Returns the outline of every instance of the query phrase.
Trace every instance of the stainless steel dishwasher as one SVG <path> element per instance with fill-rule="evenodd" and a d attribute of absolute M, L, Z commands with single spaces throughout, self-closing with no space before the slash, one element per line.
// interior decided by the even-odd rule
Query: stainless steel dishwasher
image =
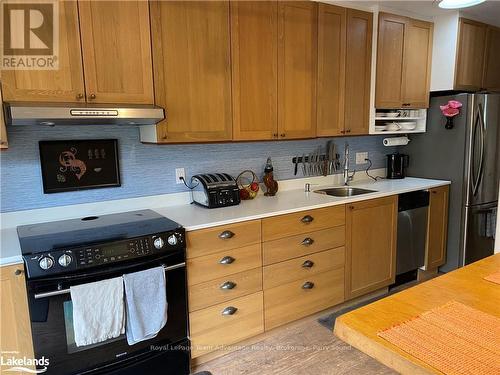
<path fill-rule="evenodd" d="M 424 265 L 425 249 L 427 231 L 429 196 L 429 191 L 417 191 L 399 195 L 398 206 L 397 250 L 396 275 L 400 275 L 412 271 L 416 270 Z"/>

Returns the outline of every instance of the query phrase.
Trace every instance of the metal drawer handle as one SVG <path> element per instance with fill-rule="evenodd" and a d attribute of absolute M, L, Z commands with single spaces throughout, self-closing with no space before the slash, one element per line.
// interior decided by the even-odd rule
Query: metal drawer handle
<path fill-rule="evenodd" d="M 229 239 L 235 236 L 235 233 L 231 231 L 227 230 L 219 234 L 219 238 L 222 239 Z"/>
<path fill-rule="evenodd" d="M 301 220 L 301 222 L 302 222 L 306 224 L 307 224 L 311 223 L 314 219 L 312 216 L 308 215 L 304 216 Z"/>
<path fill-rule="evenodd" d="M 306 260 L 302 265 L 303 268 L 312 268 L 314 264 L 315 263 L 309 260 Z"/>
<path fill-rule="evenodd" d="M 237 284 L 231 281 L 227 281 L 220 285 L 220 289 L 225 290 L 230 290 L 235 288 Z"/>
<path fill-rule="evenodd" d="M 314 242 L 315 241 L 311 238 L 308 237 L 304 239 L 301 243 L 301 244 L 305 246 L 309 246 L 313 244 Z"/>
<path fill-rule="evenodd" d="M 230 256 L 225 256 L 218 262 L 221 264 L 230 264 L 234 262 L 235 260 L 236 259 Z"/>
<path fill-rule="evenodd" d="M 222 311 L 222 315 L 229 316 L 227 315 L 232 315 L 236 313 L 238 309 L 236 307 L 230 306 L 228 307 L 227 307 Z"/>
<path fill-rule="evenodd" d="M 312 282 L 306 282 L 302 285 L 302 289 L 312 289 L 314 287 L 314 283 Z"/>

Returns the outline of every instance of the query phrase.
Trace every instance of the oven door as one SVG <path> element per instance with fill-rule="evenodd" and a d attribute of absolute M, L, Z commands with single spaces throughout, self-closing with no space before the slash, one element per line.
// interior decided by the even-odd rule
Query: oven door
<path fill-rule="evenodd" d="M 186 285 L 186 275 L 184 254 L 180 252 L 138 263 L 136 262 L 111 266 L 83 274 L 33 280 L 27 281 L 29 306 L 35 355 L 38 359 L 43 356 L 50 361 L 46 374 L 76 374 L 100 372 L 109 366 L 114 368 L 121 362 L 124 368 L 134 362 L 147 360 L 147 356 L 158 357 L 158 352 L 177 350 L 175 344 L 186 340 L 188 331 Z M 166 288 L 168 308 L 168 319 L 166 325 L 155 338 L 138 343 L 132 346 L 128 345 L 125 335 L 97 344 L 81 347 L 75 346 L 72 319 L 72 305 L 69 293 L 50 295 L 54 291 L 67 289 L 71 286 L 107 279 L 154 267 L 160 265 L 174 268 L 166 271 Z M 183 267 L 175 268 L 176 264 Z M 184 373 L 183 370 L 174 373 Z"/>

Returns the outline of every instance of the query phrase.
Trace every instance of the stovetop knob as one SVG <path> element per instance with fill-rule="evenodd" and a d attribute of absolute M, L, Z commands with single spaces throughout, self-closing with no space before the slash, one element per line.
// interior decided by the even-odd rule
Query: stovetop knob
<path fill-rule="evenodd" d="M 62 254 L 58 259 L 58 263 L 63 267 L 67 267 L 72 261 L 72 259 L 70 255 L 66 254 Z"/>
<path fill-rule="evenodd" d="M 174 246 L 178 243 L 178 240 L 175 234 L 173 234 L 169 236 L 167 240 L 169 244 L 169 245 Z"/>
<path fill-rule="evenodd" d="M 39 261 L 39 265 L 43 270 L 47 270 L 51 268 L 53 266 L 54 262 L 52 258 L 48 256 L 43 256 Z"/>
<path fill-rule="evenodd" d="M 157 237 L 153 240 L 153 244 L 156 249 L 162 249 L 164 245 L 164 242 L 162 238 L 161 237 Z"/>

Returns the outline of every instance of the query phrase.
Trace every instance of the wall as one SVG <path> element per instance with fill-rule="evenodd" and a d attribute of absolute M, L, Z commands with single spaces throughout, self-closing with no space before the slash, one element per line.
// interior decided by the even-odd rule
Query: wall
<path fill-rule="evenodd" d="M 196 173 L 224 171 L 235 176 L 244 169 L 252 169 L 261 177 L 267 156 L 271 156 L 274 164 L 275 175 L 277 179 L 287 179 L 294 178 L 291 160 L 293 156 L 311 152 L 320 145 L 325 146 L 327 139 L 316 139 L 312 140 L 186 145 L 149 145 L 139 143 L 139 129 L 134 126 L 82 126 L 70 127 L 66 126 L 52 127 L 20 126 L 8 128 L 9 149 L 0 153 L 0 212 L 5 212 L 134 197 L 185 191 L 185 186 L 175 184 L 175 168 L 184 167 L 188 177 Z M 50 194 L 43 194 L 39 160 L 38 140 L 85 139 L 116 138 L 119 144 L 120 164 L 122 186 L 119 187 Z M 382 146 L 382 136 L 362 136 L 364 137 L 334 138 L 338 150 L 342 154 L 344 142 L 348 141 L 351 147 L 351 167 L 355 167 L 354 160 L 356 151 L 368 151 L 373 163 L 373 168 L 385 168 L 385 154 L 394 152 L 394 149 Z M 299 174 L 295 177 L 302 177 L 299 167 Z"/>

